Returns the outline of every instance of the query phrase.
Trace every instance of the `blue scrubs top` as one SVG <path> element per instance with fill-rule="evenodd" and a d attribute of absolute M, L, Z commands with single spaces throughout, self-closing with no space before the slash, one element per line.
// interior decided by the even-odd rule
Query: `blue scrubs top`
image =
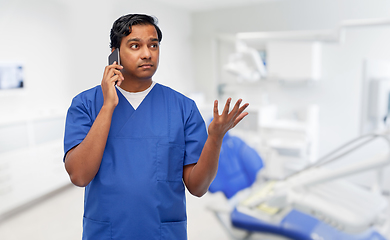
<path fill-rule="evenodd" d="M 119 102 L 113 113 L 111 126 L 99 171 L 94 178 L 85 189 L 83 228 L 83 240 L 159 239 L 176 240 L 187 239 L 187 231 L 185 189 L 182 179 L 184 165 L 196 163 L 199 158 L 207 137 L 206 127 L 194 101 L 175 91 L 157 83 L 135 111 L 131 105 L 117 89 Z M 103 104 L 103 97 L 101 87 L 97 86 L 78 95 L 74 98 L 67 114 L 65 130 L 64 145 L 65 153 L 83 141 L 97 116 Z"/>

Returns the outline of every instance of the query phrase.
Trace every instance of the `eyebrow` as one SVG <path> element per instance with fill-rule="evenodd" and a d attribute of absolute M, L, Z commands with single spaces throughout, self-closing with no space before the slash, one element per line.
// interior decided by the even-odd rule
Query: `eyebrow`
<path fill-rule="evenodd" d="M 132 42 L 139 42 L 142 40 L 139 38 L 131 38 L 129 39 L 128 39 L 127 43 Z M 150 38 L 149 41 L 154 42 L 159 42 L 158 38 Z"/>

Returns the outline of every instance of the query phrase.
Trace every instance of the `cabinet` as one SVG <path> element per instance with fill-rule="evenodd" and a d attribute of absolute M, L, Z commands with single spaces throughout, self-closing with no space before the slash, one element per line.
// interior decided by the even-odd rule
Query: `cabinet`
<path fill-rule="evenodd" d="M 0 121 L 0 220 L 10 212 L 70 183 L 62 161 L 63 155 L 63 136 L 65 116 L 65 112 L 38 112 L 33 113 L 23 113 L 23 116 L 16 114 L 12 114 L 3 117 Z"/>

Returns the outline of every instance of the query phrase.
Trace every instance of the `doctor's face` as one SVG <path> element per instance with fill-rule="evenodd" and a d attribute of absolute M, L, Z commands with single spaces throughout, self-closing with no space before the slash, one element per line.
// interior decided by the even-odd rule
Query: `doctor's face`
<path fill-rule="evenodd" d="M 127 36 L 122 38 L 120 49 L 120 54 L 121 64 L 123 67 L 122 72 L 125 78 L 129 78 L 133 80 L 150 80 L 156 71 L 158 66 L 159 60 L 159 43 L 156 28 L 152 25 L 133 25 L 131 31 L 131 33 Z"/>

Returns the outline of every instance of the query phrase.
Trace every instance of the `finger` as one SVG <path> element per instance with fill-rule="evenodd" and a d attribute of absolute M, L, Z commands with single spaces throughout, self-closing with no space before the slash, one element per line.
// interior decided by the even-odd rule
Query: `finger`
<path fill-rule="evenodd" d="M 248 115 L 247 111 L 246 113 L 243 113 L 243 112 L 249 105 L 249 103 L 247 103 L 243 105 L 238 111 L 236 116 L 239 116 L 235 118 L 234 121 L 233 127 L 239 123 L 246 115 Z"/>
<path fill-rule="evenodd" d="M 113 77 L 115 76 L 114 71 L 114 69 L 112 68 L 108 68 L 108 72 L 107 73 L 103 79 L 104 82 L 111 82 Z"/>
<path fill-rule="evenodd" d="M 114 75 L 114 70 L 112 69 L 114 69 L 112 65 L 108 65 L 110 66 L 106 66 L 105 69 L 103 77 L 103 80 L 111 77 Z"/>
<path fill-rule="evenodd" d="M 119 75 L 112 75 L 112 77 L 108 77 L 102 80 L 102 86 L 106 86 L 107 87 L 111 86 L 115 86 L 116 83 L 120 81 L 123 81 L 120 77 Z"/>
<path fill-rule="evenodd" d="M 116 84 L 116 85 L 120 87 L 121 83 L 122 85 L 123 80 L 118 80 Z"/>
<path fill-rule="evenodd" d="M 123 75 L 121 71 L 117 69 L 114 69 L 114 74 L 119 76 L 122 80 L 124 79 Z"/>
<path fill-rule="evenodd" d="M 110 71 L 112 69 L 116 69 L 120 70 L 123 69 L 123 66 L 116 64 L 116 62 L 113 63 L 113 64 L 106 66 L 105 71 L 105 73 L 109 73 L 107 72 Z"/>
<path fill-rule="evenodd" d="M 118 65 L 116 61 L 115 61 L 109 66 L 119 66 L 121 65 Z"/>
<path fill-rule="evenodd" d="M 248 112 L 244 112 L 240 114 L 235 120 L 233 126 L 234 127 L 245 117 L 248 115 Z"/>
<path fill-rule="evenodd" d="M 118 75 L 116 75 L 112 76 L 109 80 L 108 83 L 112 84 L 113 83 L 119 82 L 120 80 L 120 82 L 124 80 Z"/>
<path fill-rule="evenodd" d="M 110 65 L 109 68 L 110 70 L 113 69 L 115 73 L 118 72 L 120 72 L 123 68 L 123 66 L 119 65 Z"/>
<path fill-rule="evenodd" d="M 103 77 L 103 79 L 106 78 L 110 70 L 110 65 L 108 66 L 106 66 L 104 70 Z"/>
<path fill-rule="evenodd" d="M 249 105 L 248 103 L 244 104 L 242 107 L 238 108 L 239 106 L 240 105 L 236 103 L 235 107 L 234 108 L 231 112 L 232 117 L 234 118 L 241 114 Z"/>
<path fill-rule="evenodd" d="M 245 103 L 238 111 L 237 115 L 238 113 L 238 115 L 242 113 L 249 105 L 249 103 Z"/>
<path fill-rule="evenodd" d="M 232 98 L 228 98 L 225 105 L 223 112 L 224 114 L 228 114 L 229 112 L 230 105 L 231 99 Z"/>
<path fill-rule="evenodd" d="M 123 81 L 124 79 L 124 78 L 122 74 L 119 70 L 116 69 L 111 67 L 103 80 L 104 81 L 108 81 L 110 83 L 114 82 L 112 81 L 116 81 L 120 80 Z"/>
<path fill-rule="evenodd" d="M 242 99 L 239 99 L 236 103 L 234 107 L 231 112 L 233 115 L 237 115 L 237 114 L 239 110 L 240 105 L 242 101 Z"/>
<path fill-rule="evenodd" d="M 215 100 L 214 103 L 213 113 L 214 117 L 215 118 L 219 116 L 218 105 L 218 100 Z"/>
<path fill-rule="evenodd" d="M 116 82 L 117 85 L 120 86 L 124 80 L 124 78 L 122 74 L 122 73 L 119 74 L 114 76 L 118 76 L 118 80 Z"/>
<path fill-rule="evenodd" d="M 123 66 L 121 65 L 119 65 L 115 63 L 115 64 L 110 65 L 113 67 L 114 67 L 114 68 L 119 70 L 123 69 Z"/>

